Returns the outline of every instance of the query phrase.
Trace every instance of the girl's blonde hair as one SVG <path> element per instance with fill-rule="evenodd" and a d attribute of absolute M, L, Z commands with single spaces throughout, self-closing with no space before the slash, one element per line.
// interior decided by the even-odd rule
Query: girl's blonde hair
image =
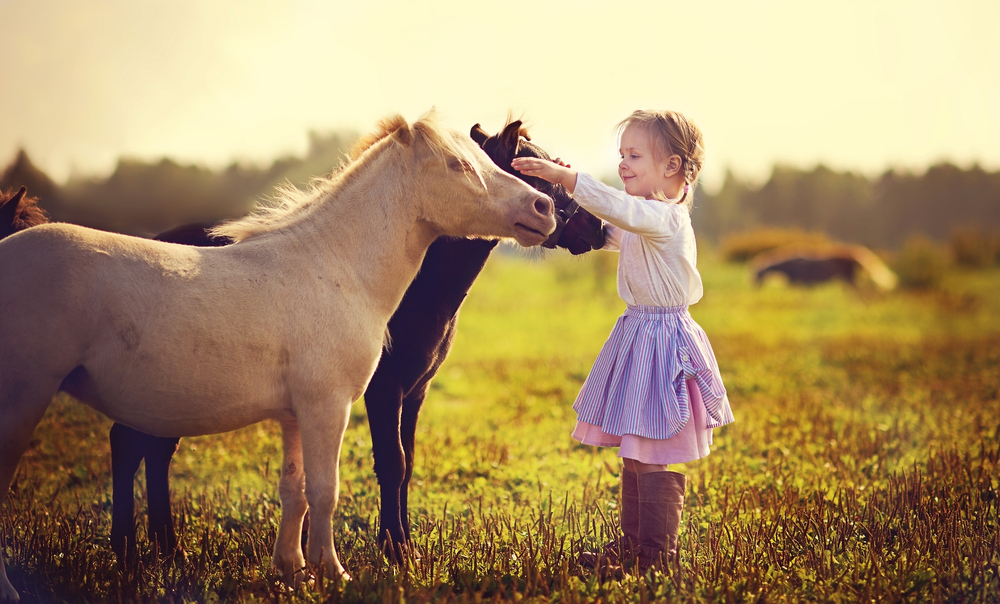
<path fill-rule="evenodd" d="M 690 210 L 693 201 L 694 189 L 704 162 L 705 154 L 702 133 L 695 124 L 679 112 L 668 110 L 636 110 L 617 125 L 616 129 L 619 137 L 630 126 L 636 127 L 647 133 L 650 139 L 655 160 L 659 163 L 665 161 L 672 155 L 678 155 L 681 159 L 685 182 L 688 186 L 681 201 Z"/>

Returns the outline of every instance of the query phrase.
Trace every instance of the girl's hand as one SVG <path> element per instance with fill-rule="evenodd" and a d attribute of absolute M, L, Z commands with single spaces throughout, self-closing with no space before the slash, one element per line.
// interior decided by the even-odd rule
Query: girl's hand
<path fill-rule="evenodd" d="M 549 182 L 563 185 L 571 195 L 575 191 L 577 173 L 566 164 L 560 160 L 556 162 L 549 161 L 538 158 L 515 158 L 512 162 L 512 168 L 526 175 L 540 178 Z"/>

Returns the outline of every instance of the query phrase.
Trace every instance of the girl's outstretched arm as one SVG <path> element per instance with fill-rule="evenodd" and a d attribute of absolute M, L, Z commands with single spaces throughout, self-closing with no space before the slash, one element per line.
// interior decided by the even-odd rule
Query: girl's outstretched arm
<path fill-rule="evenodd" d="M 569 165 L 558 159 L 554 162 L 538 158 L 523 158 L 515 158 L 512 162 L 512 168 L 526 175 L 537 177 L 550 182 L 564 186 L 569 194 L 573 194 L 576 184 L 577 172 L 571 169 Z"/>

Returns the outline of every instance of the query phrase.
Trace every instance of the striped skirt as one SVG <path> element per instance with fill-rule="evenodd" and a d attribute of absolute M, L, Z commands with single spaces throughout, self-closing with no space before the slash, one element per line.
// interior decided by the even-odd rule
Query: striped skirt
<path fill-rule="evenodd" d="M 664 440 L 679 434 L 692 418 L 692 398 L 704 406 L 706 427 L 710 429 L 731 423 L 734 419 L 713 351 L 705 333 L 689 314 L 686 306 L 678 307 L 630 306 L 618 320 L 587 378 L 573 407 L 580 423 L 597 427 L 606 435 L 634 435 L 647 439 Z M 700 397 L 691 397 L 689 383 L 698 388 Z"/>

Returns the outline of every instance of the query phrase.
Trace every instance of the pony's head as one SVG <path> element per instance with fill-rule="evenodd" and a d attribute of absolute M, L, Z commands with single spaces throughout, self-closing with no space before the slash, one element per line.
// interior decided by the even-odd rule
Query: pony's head
<path fill-rule="evenodd" d="M 440 128 L 432 112 L 411 125 L 398 116 L 380 122 L 380 130 L 359 142 L 362 152 L 355 151 L 350 155 L 355 162 L 362 162 L 366 154 L 375 153 L 389 145 L 396 145 L 412 156 L 407 166 L 396 166 L 400 170 L 412 168 L 422 188 L 421 219 L 436 226 L 440 234 L 454 236 L 512 237 L 525 247 L 543 243 L 555 227 L 552 199 L 500 169 L 482 149 L 466 136 Z"/>
<path fill-rule="evenodd" d="M 438 126 L 432 113 L 411 125 L 399 116 L 383 119 L 378 130 L 360 139 L 348 156 L 348 161 L 331 177 L 314 179 L 308 192 L 289 187 L 280 189 L 276 203 L 242 219 L 224 224 L 211 230 L 211 235 L 236 242 L 275 231 L 303 220 L 346 190 L 350 196 L 361 195 L 375 202 L 389 198 L 406 200 L 406 205 L 384 210 L 412 214 L 424 234 L 432 240 L 439 236 L 498 238 L 511 237 L 524 246 L 540 245 L 555 228 L 552 199 L 499 169 L 471 139 L 456 132 L 445 130 Z"/>
<path fill-rule="evenodd" d="M 556 228 L 542 246 L 547 248 L 564 247 L 575 255 L 602 248 L 605 243 L 605 234 L 602 221 L 592 214 L 579 206 L 562 185 L 554 184 L 539 178 L 522 174 L 511 167 L 512 160 L 517 157 L 534 157 L 549 160 L 551 155 L 531 141 L 520 119 L 508 123 L 500 133 L 491 136 L 483 130 L 479 124 L 472 127 L 470 134 L 472 139 L 479 144 L 494 163 L 506 172 L 520 179 L 554 199 Z"/>
<path fill-rule="evenodd" d="M 49 222 L 49 218 L 46 212 L 37 205 L 37 199 L 26 195 L 26 187 L 22 186 L 17 193 L 0 192 L 0 240 L 20 231 L 35 226 Z"/>

